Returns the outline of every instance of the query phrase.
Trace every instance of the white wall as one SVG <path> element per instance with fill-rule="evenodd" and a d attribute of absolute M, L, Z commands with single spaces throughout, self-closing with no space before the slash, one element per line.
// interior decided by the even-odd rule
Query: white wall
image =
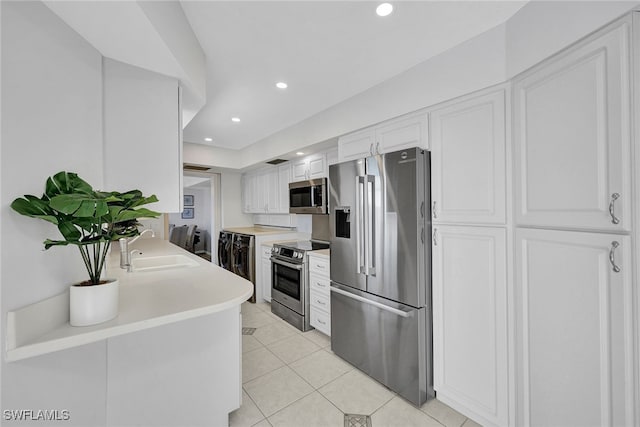
<path fill-rule="evenodd" d="M 414 67 L 374 87 L 295 125 L 275 134 L 239 151 L 219 149 L 197 144 L 185 144 L 184 159 L 186 163 L 202 164 L 230 168 L 243 168 L 283 154 L 345 134 L 358 129 L 489 86 L 505 81 L 505 26 L 501 25 Z"/>
<path fill-rule="evenodd" d="M 253 225 L 252 215 L 242 213 L 242 199 L 241 173 L 237 172 L 222 172 L 220 177 L 222 206 L 221 224 L 222 228 L 229 227 L 236 227 L 249 226 Z"/>
<path fill-rule="evenodd" d="M 40 2 L 1 2 L 2 106 L 0 220 L 2 230 L 0 291 L 2 309 L 1 318 L 5 320 L 7 311 L 41 300 L 64 291 L 70 284 L 85 279 L 85 269 L 76 248 L 54 248 L 44 253 L 42 242 L 46 237 L 58 237 L 58 231 L 52 225 L 16 214 L 8 207 L 13 199 L 26 193 L 39 195 L 43 192 L 45 179 L 59 170 L 74 171 L 96 187 L 103 185 L 102 154 L 102 94 L 101 55 L 83 39 L 64 24 Z M 72 419 L 64 425 L 86 426 L 104 423 L 105 413 L 106 343 L 98 343 L 40 357 L 12 363 L 2 362 L 2 409 L 69 409 Z M 5 342 L 5 331 L 3 326 L 1 343 Z"/>
<path fill-rule="evenodd" d="M 519 11 L 507 22 L 506 43 L 506 73 L 508 79 L 514 76 L 573 43 L 583 37 L 627 12 L 635 6 L 640 5 L 640 1 L 610 1 L 531 1 Z"/>

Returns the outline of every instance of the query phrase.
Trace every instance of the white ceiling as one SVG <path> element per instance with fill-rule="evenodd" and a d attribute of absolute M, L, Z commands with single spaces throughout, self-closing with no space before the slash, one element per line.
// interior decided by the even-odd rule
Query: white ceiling
<path fill-rule="evenodd" d="M 360 1 L 202 1 L 181 0 L 183 9 L 206 55 L 207 71 L 207 103 L 184 130 L 184 141 L 235 149 L 241 149 L 332 106 L 504 22 L 522 7 L 527 1 L 394 1 L 394 13 L 387 17 L 378 17 L 374 10 L 380 2 Z M 285 90 L 277 89 L 274 84 L 284 80 L 290 87 Z M 235 116 L 241 119 L 240 124 L 230 121 Z M 213 142 L 204 142 L 205 137 L 213 138 Z"/>

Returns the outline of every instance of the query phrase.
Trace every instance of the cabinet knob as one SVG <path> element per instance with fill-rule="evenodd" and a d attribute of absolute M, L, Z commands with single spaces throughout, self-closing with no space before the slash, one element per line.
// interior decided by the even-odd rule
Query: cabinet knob
<path fill-rule="evenodd" d="M 434 228 L 433 233 L 432 240 L 433 238 L 433 245 L 436 246 L 437 246 L 437 228 Z"/>

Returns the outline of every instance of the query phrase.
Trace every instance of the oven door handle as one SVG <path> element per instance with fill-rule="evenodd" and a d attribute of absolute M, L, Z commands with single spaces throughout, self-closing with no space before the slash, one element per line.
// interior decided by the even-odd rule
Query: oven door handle
<path fill-rule="evenodd" d="M 300 264 L 295 264 L 289 263 L 273 257 L 270 258 L 270 259 L 272 263 L 273 263 L 284 266 L 294 269 L 298 270 L 302 270 L 304 265 Z"/>

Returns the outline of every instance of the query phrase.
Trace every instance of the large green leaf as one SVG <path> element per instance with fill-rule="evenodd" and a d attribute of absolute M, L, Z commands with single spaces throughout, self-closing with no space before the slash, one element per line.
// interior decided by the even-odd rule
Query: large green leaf
<path fill-rule="evenodd" d="M 92 187 L 85 181 L 80 178 L 77 174 L 69 172 L 62 171 L 47 179 L 45 189 L 45 194 L 49 199 L 60 194 L 69 194 L 78 193 L 91 194 L 93 191 Z"/>
<path fill-rule="evenodd" d="M 104 200 L 97 198 L 91 194 L 61 194 L 51 198 L 49 203 L 52 208 L 65 214 L 80 218 L 87 217 L 101 217 L 106 215 L 110 212 L 107 204 Z"/>
<path fill-rule="evenodd" d="M 154 218 L 159 217 L 160 213 L 144 208 L 134 209 L 136 210 L 130 209 L 121 211 L 116 217 L 113 222 L 116 223 L 127 221 L 140 218 Z"/>
<path fill-rule="evenodd" d="M 25 198 L 18 198 L 13 201 L 10 208 L 23 215 L 35 218 L 39 218 L 57 225 L 58 221 L 53 210 L 49 207 L 47 203 L 32 196 L 27 195 Z"/>
<path fill-rule="evenodd" d="M 57 226 L 60 232 L 66 240 L 72 242 L 80 240 L 82 236 L 81 232 L 76 227 L 73 223 L 69 222 L 62 222 Z"/>

